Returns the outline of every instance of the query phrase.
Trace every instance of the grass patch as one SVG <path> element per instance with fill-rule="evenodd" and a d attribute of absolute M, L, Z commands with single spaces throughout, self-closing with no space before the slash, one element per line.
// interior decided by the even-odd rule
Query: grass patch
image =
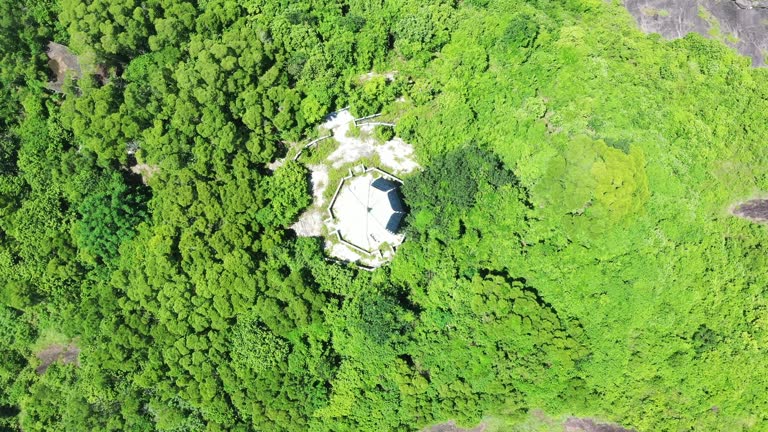
<path fill-rule="evenodd" d="M 354 138 L 361 138 L 361 137 L 363 133 L 360 127 L 353 123 L 351 123 L 346 134 L 347 137 Z"/>
<path fill-rule="evenodd" d="M 299 160 L 301 162 L 307 164 L 320 164 L 325 162 L 330 155 L 339 147 L 339 143 L 333 138 L 328 138 L 317 143 L 313 146 L 304 150 Z"/>

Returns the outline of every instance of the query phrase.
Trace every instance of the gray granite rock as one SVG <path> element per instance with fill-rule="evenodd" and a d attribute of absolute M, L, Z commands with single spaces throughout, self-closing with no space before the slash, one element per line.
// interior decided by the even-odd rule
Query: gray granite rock
<path fill-rule="evenodd" d="M 743 9 L 766 8 L 768 8 L 768 2 L 759 0 L 733 0 L 734 2 L 739 8 Z"/>
<path fill-rule="evenodd" d="M 696 32 L 707 37 L 719 39 L 744 55 L 751 57 L 754 66 L 765 66 L 765 59 L 768 52 L 768 0 L 624 0 L 624 5 L 635 18 L 642 30 L 649 33 L 657 33 L 668 39 L 680 38 L 691 32 Z"/>

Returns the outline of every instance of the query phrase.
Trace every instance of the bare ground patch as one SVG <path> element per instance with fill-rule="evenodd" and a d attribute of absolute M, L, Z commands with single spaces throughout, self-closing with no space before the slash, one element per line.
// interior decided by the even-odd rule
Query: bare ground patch
<path fill-rule="evenodd" d="M 486 423 L 481 423 L 477 426 L 471 429 L 466 429 L 458 427 L 453 420 L 429 427 L 422 432 L 484 432 L 486 429 Z"/>
<path fill-rule="evenodd" d="M 151 165 L 143 163 L 138 163 L 130 167 L 130 171 L 141 176 L 142 178 L 142 182 L 146 185 L 150 178 L 159 171 L 159 167 L 155 165 Z"/>
<path fill-rule="evenodd" d="M 731 209 L 731 213 L 736 216 L 755 222 L 763 223 L 768 222 L 768 199 L 762 198 L 754 198 L 734 205 Z"/>
<path fill-rule="evenodd" d="M 396 175 L 406 174 L 420 168 L 416 162 L 413 147 L 399 138 L 395 138 L 384 143 L 379 143 L 371 137 L 375 127 L 371 124 L 360 124 L 359 128 L 362 133 L 361 137 L 349 136 L 350 127 L 354 126 L 354 118 L 349 111 L 345 110 L 334 114 L 327 122 L 322 125 L 325 129 L 332 131 L 333 137 L 339 144 L 338 148 L 328 156 L 328 161 L 334 169 L 357 161 L 363 158 L 370 158 L 376 155 L 381 162 L 381 168 L 390 171 Z"/>
<path fill-rule="evenodd" d="M 36 369 L 37 374 L 43 374 L 52 363 L 57 362 L 64 364 L 74 364 L 79 367 L 79 358 L 80 348 L 73 343 L 65 344 L 67 345 L 56 343 L 49 345 L 38 352 L 36 356 L 41 363 Z"/>
<path fill-rule="evenodd" d="M 49 42 L 48 46 L 47 55 L 49 59 L 48 63 L 51 70 L 56 77 L 55 81 L 49 82 L 48 87 L 53 91 L 61 92 L 67 75 L 70 74 L 75 78 L 80 78 L 82 74 L 80 63 L 78 57 L 71 52 L 67 46 L 54 42 Z"/>
<path fill-rule="evenodd" d="M 627 429 L 619 425 L 606 423 L 597 423 L 594 419 L 588 418 L 569 417 L 564 423 L 564 432 L 637 432 L 632 429 Z"/>
<path fill-rule="evenodd" d="M 372 71 L 368 73 L 361 75 L 359 79 L 359 83 L 364 83 L 376 77 L 382 76 L 389 82 L 393 81 L 398 73 L 397 69 L 390 71 L 381 73 L 377 73 Z"/>
<path fill-rule="evenodd" d="M 323 220 L 327 216 L 324 210 L 325 201 L 324 195 L 329 183 L 329 169 L 324 165 L 311 165 L 307 167 L 311 172 L 311 180 L 313 195 L 313 203 L 311 208 L 303 213 L 295 224 L 291 226 L 298 236 L 307 237 L 322 236 Z"/>

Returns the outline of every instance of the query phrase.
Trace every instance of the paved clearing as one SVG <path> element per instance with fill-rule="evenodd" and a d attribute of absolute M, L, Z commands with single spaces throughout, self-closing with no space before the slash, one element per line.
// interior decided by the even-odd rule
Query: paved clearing
<path fill-rule="evenodd" d="M 419 166 L 415 161 L 414 149 L 411 145 L 396 137 L 376 148 L 383 166 L 388 167 L 398 173 L 409 173 L 419 168 Z"/>
<path fill-rule="evenodd" d="M 329 174 L 330 169 L 338 170 L 355 163 L 362 159 L 377 156 L 382 163 L 377 167 L 396 176 L 416 171 L 420 166 L 415 162 L 413 147 L 399 138 L 395 138 L 384 143 L 379 143 L 372 137 L 375 125 L 360 125 L 360 137 L 347 136 L 355 120 L 349 110 L 341 110 L 328 116 L 320 128 L 330 132 L 339 145 L 328 157 L 324 164 L 309 165 L 314 200 L 311 207 L 301 215 L 298 221 L 291 227 L 298 236 L 311 237 L 321 237 L 324 231 L 331 232 L 332 228 L 326 226 L 325 221 L 329 216 L 324 195 L 328 187 L 336 188 L 337 184 L 330 185 Z M 373 267 L 381 264 L 381 258 L 364 256 L 346 245 L 326 239 L 326 249 L 329 255 L 344 261 L 354 262 Z"/>
<path fill-rule="evenodd" d="M 326 122 L 322 126 L 333 131 L 333 138 L 339 143 L 339 147 L 328 157 L 328 162 L 330 162 L 333 168 L 339 168 L 346 164 L 353 163 L 358 160 L 365 157 L 372 157 L 375 152 L 373 140 L 347 136 L 350 128 L 353 124 L 354 118 L 348 110 L 344 110 L 337 113 Z"/>
<path fill-rule="evenodd" d="M 335 220 L 333 229 L 338 230 L 343 240 L 371 253 L 378 251 L 385 244 L 396 246 L 403 242 L 403 234 L 397 234 L 405 210 L 398 191 L 399 183 L 381 177 L 379 172 L 372 170 L 345 180 L 343 187 L 340 189 L 332 208 Z"/>
<path fill-rule="evenodd" d="M 327 122 L 321 126 L 332 131 L 334 138 L 340 145 L 328 158 L 333 168 L 339 168 L 346 164 L 353 163 L 363 158 L 378 154 L 382 164 L 381 168 L 389 171 L 396 175 L 410 173 L 420 166 L 415 162 L 413 147 L 399 138 L 395 138 L 382 144 L 377 143 L 375 139 L 366 136 L 371 135 L 375 127 L 374 125 L 360 125 L 363 137 L 351 137 L 346 135 L 353 124 L 354 118 L 348 110 L 344 110 L 332 115 Z"/>
<path fill-rule="evenodd" d="M 329 254 L 334 257 L 344 261 L 356 262 L 364 258 L 359 254 L 352 249 L 345 245 L 340 243 L 332 243 L 328 241 L 325 246 Z"/>
<path fill-rule="evenodd" d="M 36 354 L 41 363 L 36 369 L 37 374 L 43 374 L 52 363 L 59 362 L 63 364 L 74 364 L 79 366 L 79 357 L 80 349 L 73 342 L 66 345 L 60 344 L 51 344 Z"/>

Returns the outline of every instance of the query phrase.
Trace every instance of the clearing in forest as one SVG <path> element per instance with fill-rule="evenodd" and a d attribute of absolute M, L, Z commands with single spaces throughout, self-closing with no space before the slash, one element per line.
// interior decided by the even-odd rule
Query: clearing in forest
<path fill-rule="evenodd" d="M 43 374 L 52 363 L 59 362 L 63 364 L 74 364 L 79 366 L 79 358 L 80 348 L 72 342 L 67 344 L 53 343 L 37 352 L 36 356 L 40 362 L 40 364 L 36 369 L 36 374 Z"/>
<path fill-rule="evenodd" d="M 400 180 L 376 168 L 364 168 L 360 167 L 340 182 L 328 210 L 330 217 L 327 224 L 333 231 L 340 243 L 364 255 L 372 255 L 379 259 L 387 260 L 394 255 L 395 248 L 401 244 L 404 238 L 399 232 L 400 225 L 407 212 L 399 192 Z"/>
<path fill-rule="evenodd" d="M 67 46 L 54 42 L 49 42 L 48 46 L 47 55 L 49 59 L 48 65 L 56 78 L 54 81 L 48 83 L 48 88 L 57 92 L 61 92 L 63 85 L 68 74 L 70 74 L 75 78 L 79 78 L 82 74 L 80 63 L 78 57 L 73 54 Z"/>
<path fill-rule="evenodd" d="M 311 180 L 313 192 L 313 204 L 291 228 L 300 236 L 326 236 L 326 250 L 330 255 L 343 261 L 354 262 L 370 267 L 375 267 L 382 264 L 387 259 L 377 251 L 380 246 L 384 245 L 390 257 L 393 249 L 401 240 L 394 242 L 384 239 L 397 235 L 391 234 L 386 230 L 391 214 L 386 217 L 380 217 L 379 225 L 383 227 L 380 241 L 372 240 L 376 250 L 373 254 L 366 253 L 341 241 L 336 233 L 339 226 L 329 216 L 329 204 L 344 178 L 351 178 L 353 168 L 360 173 L 367 170 L 366 165 L 382 169 L 377 177 L 390 177 L 399 182 L 398 176 L 407 175 L 420 167 L 415 160 L 413 147 L 396 136 L 383 142 L 375 136 L 375 129 L 383 123 L 376 118 L 364 119 L 355 119 L 348 109 L 344 109 L 328 116 L 323 124 L 319 126 L 321 137 L 328 137 L 321 140 L 314 140 L 311 146 L 305 149 L 295 158 L 306 163 L 307 168 L 311 170 Z M 353 233 L 364 232 L 365 222 L 370 219 L 367 214 L 363 214 L 360 219 L 360 226 L 347 230 Z M 372 249 L 364 246 L 367 253 Z M 400 213 L 399 209 L 389 213 Z M 371 178 L 370 184 L 376 179 Z"/>
<path fill-rule="evenodd" d="M 759 222 L 761 223 L 768 222 L 768 199 L 760 198 L 754 198 L 738 204 L 733 207 L 731 211 L 732 214 L 754 222 Z"/>

